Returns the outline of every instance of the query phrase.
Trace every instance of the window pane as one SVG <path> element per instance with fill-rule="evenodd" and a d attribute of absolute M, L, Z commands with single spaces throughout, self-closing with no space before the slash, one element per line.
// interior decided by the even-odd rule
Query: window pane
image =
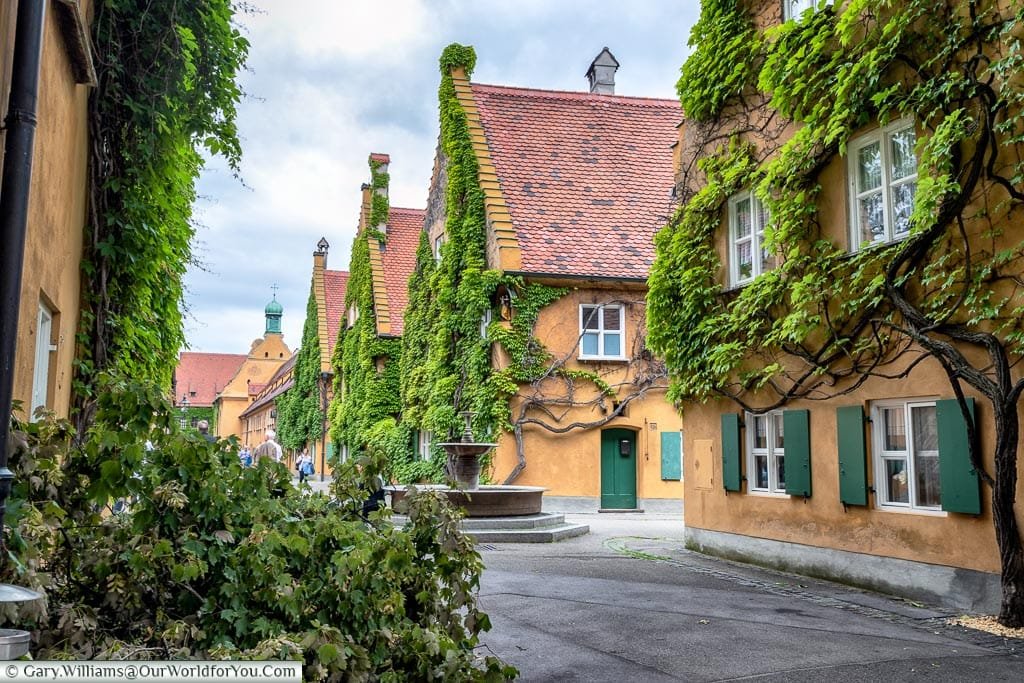
<path fill-rule="evenodd" d="M 908 129 L 895 133 L 890 137 L 891 163 L 892 180 L 894 180 L 917 174 L 916 157 L 914 153 L 915 135 L 913 128 Z"/>
<path fill-rule="evenodd" d="M 785 477 L 784 456 L 780 455 L 775 456 L 776 474 L 776 489 L 785 489 Z"/>
<path fill-rule="evenodd" d="M 859 193 L 882 187 L 882 165 L 880 144 L 876 142 L 861 148 L 858 152 L 858 182 L 857 191 Z"/>
<path fill-rule="evenodd" d="M 604 337 L 604 355 L 617 357 L 621 355 L 621 338 L 620 334 L 606 334 Z"/>
<path fill-rule="evenodd" d="M 772 416 L 774 424 L 774 448 L 782 450 L 784 447 L 784 426 L 783 416 L 781 413 L 777 413 Z"/>
<path fill-rule="evenodd" d="M 886 479 L 885 483 L 886 491 L 886 502 L 905 503 L 909 503 L 909 489 L 907 480 L 906 461 L 901 459 L 885 459 Z"/>
<path fill-rule="evenodd" d="M 756 213 L 757 222 L 756 223 L 756 232 L 763 234 L 764 229 L 767 224 L 769 217 L 768 210 L 760 200 L 754 198 L 754 206 Z"/>
<path fill-rule="evenodd" d="M 737 253 L 737 270 L 740 280 L 751 278 L 753 273 L 752 268 L 752 254 L 751 243 L 749 241 L 736 245 Z"/>
<path fill-rule="evenodd" d="M 882 193 L 878 192 L 858 199 L 859 224 L 861 232 L 861 241 L 873 242 L 885 238 L 884 213 L 883 208 Z"/>
<path fill-rule="evenodd" d="M 911 412 L 913 431 L 913 441 L 915 451 L 932 451 L 937 453 L 938 445 L 936 408 L 932 405 L 927 406 L 912 406 Z"/>
<path fill-rule="evenodd" d="M 599 335 L 596 333 L 585 333 L 582 338 L 582 351 L 584 355 L 598 355 L 598 343 Z"/>
<path fill-rule="evenodd" d="M 603 307 L 604 330 L 609 331 L 617 331 L 621 329 L 620 325 L 621 309 L 617 306 Z"/>
<path fill-rule="evenodd" d="M 919 406 L 911 408 L 911 415 L 913 431 L 914 457 L 914 467 L 916 490 L 916 505 L 924 507 L 937 507 L 941 504 L 940 495 L 937 426 L 935 406 Z"/>
<path fill-rule="evenodd" d="M 749 236 L 751 232 L 752 213 L 750 204 L 751 200 L 748 198 L 735 203 L 736 221 L 736 237 L 741 238 Z"/>
<path fill-rule="evenodd" d="M 583 330 L 599 330 L 599 307 L 589 306 L 583 306 Z"/>
<path fill-rule="evenodd" d="M 768 489 L 768 459 L 766 455 L 757 455 L 754 457 L 755 469 L 755 476 L 756 478 L 755 487 L 761 489 Z"/>
<path fill-rule="evenodd" d="M 762 415 L 760 416 L 753 416 L 754 426 L 754 443 L 753 447 L 756 449 L 767 449 L 768 445 L 767 430 L 767 417 Z"/>
<path fill-rule="evenodd" d="M 892 187 L 893 215 L 894 224 L 893 228 L 894 236 L 898 236 L 906 234 L 910 228 L 910 217 L 913 210 L 913 202 L 916 189 L 916 182 L 911 181 Z"/>
<path fill-rule="evenodd" d="M 905 417 L 903 407 L 897 408 L 886 408 L 882 410 L 884 427 L 884 440 L 883 449 L 887 451 L 906 451 L 906 434 Z"/>

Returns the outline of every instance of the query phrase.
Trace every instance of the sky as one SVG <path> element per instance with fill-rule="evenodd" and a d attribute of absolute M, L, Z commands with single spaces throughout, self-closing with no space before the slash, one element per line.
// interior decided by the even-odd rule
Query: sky
<path fill-rule="evenodd" d="M 244 353 L 264 331 L 264 308 L 274 294 L 283 307 L 282 327 L 286 344 L 293 349 L 300 343 L 310 285 L 312 255 L 321 236 L 330 243 L 327 268 L 346 271 L 358 219 L 361 183 L 369 182 L 368 155 L 375 152 L 390 154 L 390 205 L 413 208 L 425 208 L 438 132 L 438 60 L 445 46 L 454 42 L 475 47 L 477 58 L 473 82 L 547 89 L 586 91 L 586 68 L 606 45 L 619 62 L 615 94 L 673 98 L 691 27 L 700 13 L 697 0 L 253 0 L 256 12 L 238 18 L 251 44 L 247 68 L 239 77 L 246 94 L 237 111 L 243 154 L 240 180 L 219 159 L 210 160 L 197 186 L 195 260 L 185 277 L 185 331 L 189 351 Z"/>

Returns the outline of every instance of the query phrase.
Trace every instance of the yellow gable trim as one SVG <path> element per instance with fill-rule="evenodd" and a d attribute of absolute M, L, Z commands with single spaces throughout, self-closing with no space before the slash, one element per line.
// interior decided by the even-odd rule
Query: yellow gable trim
<path fill-rule="evenodd" d="M 521 252 L 516 231 L 513 224 L 504 198 L 476 103 L 469 82 L 461 68 L 457 68 L 452 71 L 453 83 L 459 103 L 466 115 L 473 148 L 478 162 L 480 186 L 485 196 L 485 211 L 488 228 L 488 253 L 497 253 L 497 263 L 491 264 L 502 270 L 509 271 L 520 271 L 522 266 Z"/>
<path fill-rule="evenodd" d="M 359 237 L 367 240 L 371 274 L 371 286 L 374 303 L 376 326 L 376 334 L 381 335 L 390 335 L 391 329 L 390 312 L 384 275 L 383 260 L 379 241 L 369 234 L 369 222 L 372 204 L 372 190 L 368 186 L 364 186 L 359 226 Z"/>
<path fill-rule="evenodd" d="M 321 372 L 329 372 L 331 368 L 328 325 L 327 316 L 326 289 L 324 273 L 325 261 L 323 257 L 314 257 L 314 266 L 312 287 L 317 309 L 317 331 L 320 349 L 321 367 Z"/>

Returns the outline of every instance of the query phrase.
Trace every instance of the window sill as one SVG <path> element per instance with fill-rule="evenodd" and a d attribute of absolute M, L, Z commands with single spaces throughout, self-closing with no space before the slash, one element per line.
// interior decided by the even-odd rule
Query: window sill
<path fill-rule="evenodd" d="M 625 357 L 613 357 L 591 356 L 578 356 L 577 360 L 582 363 L 628 363 L 630 359 Z"/>
<path fill-rule="evenodd" d="M 913 515 L 944 518 L 948 517 L 949 513 L 940 509 L 935 510 L 920 508 L 914 508 L 881 504 L 877 504 L 875 509 L 882 512 L 909 515 Z"/>
<path fill-rule="evenodd" d="M 765 490 L 752 490 L 748 489 L 747 495 L 766 498 L 781 499 L 787 499 L 793 497 L 783 492 L 773 492 Z"/>

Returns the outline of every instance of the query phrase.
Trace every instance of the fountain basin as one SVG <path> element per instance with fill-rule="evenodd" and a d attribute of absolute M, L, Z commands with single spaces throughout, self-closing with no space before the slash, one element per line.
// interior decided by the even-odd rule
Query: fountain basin
<path fill-rule="evenodd" d="M 543 487 L 498 485 L 484 485 L 472 490 L 453 489 L 442 485 L 416 485 L 417 489 L 438 491 L 445 495 L 451 504 L 465 509 L 467 518 L 504 517 L 541 514 Z M 405 486 L 390 486 L 386 488 L 392 496 L 392 507 L 397 510 L 407 493 Z"/>

